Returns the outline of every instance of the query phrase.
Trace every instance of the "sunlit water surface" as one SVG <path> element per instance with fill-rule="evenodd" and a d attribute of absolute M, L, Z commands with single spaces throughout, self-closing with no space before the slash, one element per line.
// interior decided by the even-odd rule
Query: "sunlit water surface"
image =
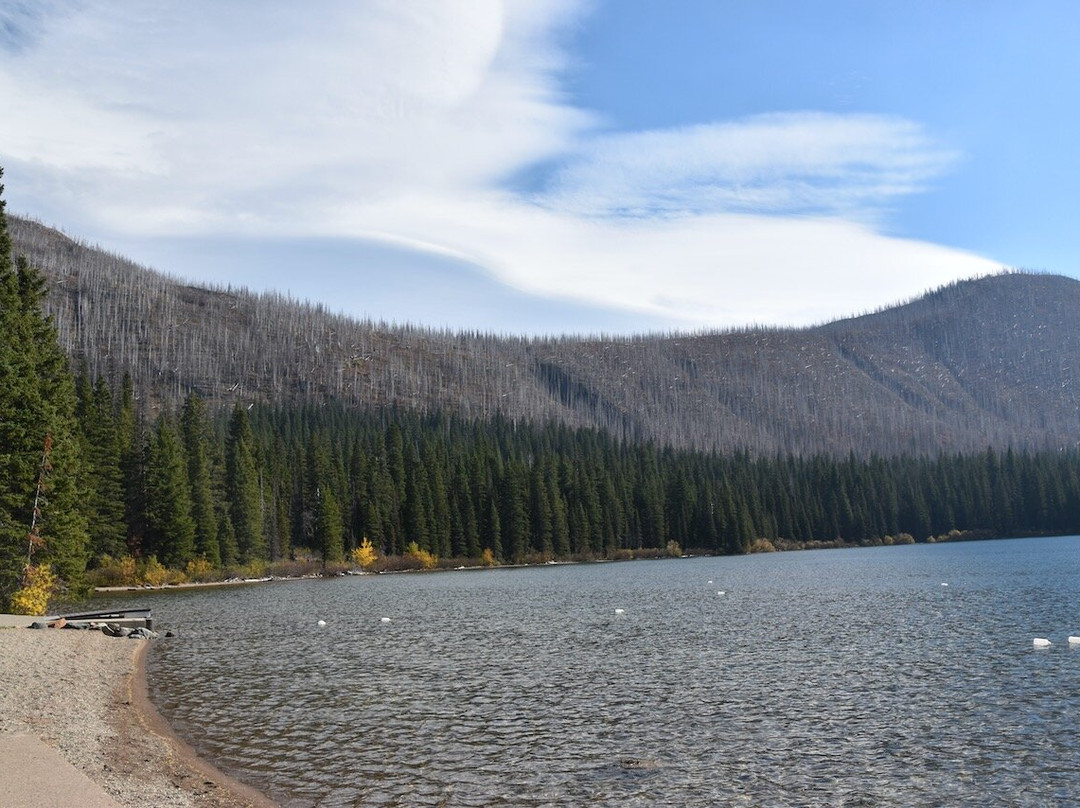
<path fill-rule="evenodd" d="M 1080 538 L 1062 538 L 426 574 L 369 576 L 139 596 L 139 602 L 152 606 L 157 626 L 174 628 L 180 636 L 154 643 L 149 670 L 152 698 L 166 718 L 200 753 L 287 806 L 752 806 L 1080 805 L 1080 647 L 1069 647 L 1067 636 L 1080 633 Z M 1052 639 L 1049 649 L 1033 649 L 1035 636 Z"/>

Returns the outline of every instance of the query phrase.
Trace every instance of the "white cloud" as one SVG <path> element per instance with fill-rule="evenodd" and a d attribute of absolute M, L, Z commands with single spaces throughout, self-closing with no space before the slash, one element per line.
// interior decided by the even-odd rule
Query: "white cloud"
<path fill-rule="evenodd" d="M 921 190 L 926 182 L 940 175 L 957 156 L 932 141 L 915 123 L 889 116 L 861 114 L 842 115 L 804 112 L 754 116 L 744 120 L 666 130 L 612 134 L 593 139 L 561 167 L 542 201 L 557 208 L 587 215 L 625 215 L 645 217 L 739 211 L 771 213 L 847 213 L 861 216 L 896 197 Z"/>
<path fill-rule="evenodd" d="M 543 32 L 558 20 L 559 3 L 528 0 L 524 15 L 496 0 L 433 0 L 404 4 L 393 0 L 323 3 L 317 12 L 298 4 L 192 2 L 147 4 L 97 0 L 79 14 L 55 17 L 37 48 L 5 56 L 1 67 L 8 91 L 19 86 L 21 114 L 0 121 L 4 160 L 39 164 L 69 175 L 101 168 L 117 171 L 121 184 L 96 183 L 91 201 L 101 217 L 130 229 L 234 228 L 260 222 L 276 227 L 296 214 L 297 202 L 315 217 L 342 200 L 381 198 L 415 187 L 463 190 L 482 185 L 568 141 L 585 116 L 552 102 L 551 59 L 541 46 L 531 61 L 505 51 L 510 41 L 544 40 Z"/>
<path fill-rule="evenodd" d="M 63 3 L 21 25 L 34 30 L 0 51 L 0 95 L 21 114 L 0 117 L 0 164 L 6 166 L 11 209 L 56 216 L 66 227 L 93 237 L 227 234 L 369 238 L 466 258 L 504 282 L 536 294 L 640 311 L 689 326 L 814 321 L 886 303 L 949 280 L 997 268 L 973 255 L 881 235 L 874 224 L 894 199 L 924 189 L 957 158 L 914 123 L 884 116 L 789 113 L 667 131 L 605 134 L 591 115 L 566 103 L 557 83 L 566 58 L 558 34 L 584 14 L 584 3 L 565 0 L 340 0 L 311 7 L 249 0 L 142 3 L 132 0 L 85 0 L 75 11 Z M 505 190 L 508 177 L 539 163 L 559 165 L 548 186 L 529 195 Z"/>
<path fill-rule="evenodd" d="M 812 324 L 906 299 L 960 277 L 970 277 L 996 271 L 1000 266 L 982 258 L 919 241 L 885 237 L 867 226 L 837 218 L 781 217 L 723 213 L 650 219 L 607 217 L 587 218 L 533 206 L 507 195 L 491 194 L 453 203 L 440 198 L 408 198 L 374 209 L 342 210 L 341 228 L 350 220 L 375 224 L 378 229 L 400 233 L 419 249 L 436 249 L 485 267 L 508 284 L 535 294 L 616 306 L 685 327 L 718 327 L 750 324 Z"/>

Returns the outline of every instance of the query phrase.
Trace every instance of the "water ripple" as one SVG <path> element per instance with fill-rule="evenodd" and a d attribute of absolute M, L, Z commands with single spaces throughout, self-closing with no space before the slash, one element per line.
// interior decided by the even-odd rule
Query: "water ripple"
<path fill-rule="evenodd" d="M 1050 805 L 1079 803 L 1080 727 L 1069 712 L 1080 693 L 1080 654 L 1063 643 L 1079 627 L 1066 623 L 1080 592 L 1080 539 L 1057 539 L 427 575 L 371 576 L 149 598 L 158 622 L 180 628 L 180 638 L 155 645 L 150 664 L 151 695 L 165 716 L 198 750 L 289 806 L 891 806 L 971 804 Z M 1031 650 L 1032 635 L 1061 637 L 1045 652 Z"/>

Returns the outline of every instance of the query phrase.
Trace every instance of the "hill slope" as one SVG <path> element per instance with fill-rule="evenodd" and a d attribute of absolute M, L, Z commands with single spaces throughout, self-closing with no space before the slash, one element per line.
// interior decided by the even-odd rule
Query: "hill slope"
<path fill-rule="evenodd" d="M 67 352 L 96 376 L 131 372 L 143 401 L 152 407 L 172 406 L 192 388 L 212 402 L 336 398 L 356 405 L 448 410 L 471 418 L 506 417 L 606 428 L 624 439 L 685 447 L 755 452 L 925 454 L 999 446 L 1054 448 L 1080 442 L 1080 282 L 1059 276 L 1011 274 L 958 283 L 882 312 L 807 329 L 763 329 L 694 335 L 599 339 L 523 339 L 434 331 L 354 320 L 279 296 L 188 286 L 124 259 L 78 243 L 37 223 L 10 217 L 14 246 L 45 273 L 50 283 L 49 308 Z"/>

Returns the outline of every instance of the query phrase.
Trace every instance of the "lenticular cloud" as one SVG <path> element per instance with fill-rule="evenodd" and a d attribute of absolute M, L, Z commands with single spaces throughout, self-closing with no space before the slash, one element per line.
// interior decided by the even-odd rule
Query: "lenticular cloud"
<path fill-rule="evenodd" d="M 792 113 L 755 116 L 747 119 L 667 130 L 601 135 L 585 143 L 554 172 L 549 187 L 538 199 L 547 206 L 588 216 L 666 216 L 733 212 L 779 214 L 849 215 L 860 218 L 898 196 L 919 192 L 929 180 L 943 173 L 956 158 L 956 153 L 935 143 L 916 123 L 890 116 Z"/>

